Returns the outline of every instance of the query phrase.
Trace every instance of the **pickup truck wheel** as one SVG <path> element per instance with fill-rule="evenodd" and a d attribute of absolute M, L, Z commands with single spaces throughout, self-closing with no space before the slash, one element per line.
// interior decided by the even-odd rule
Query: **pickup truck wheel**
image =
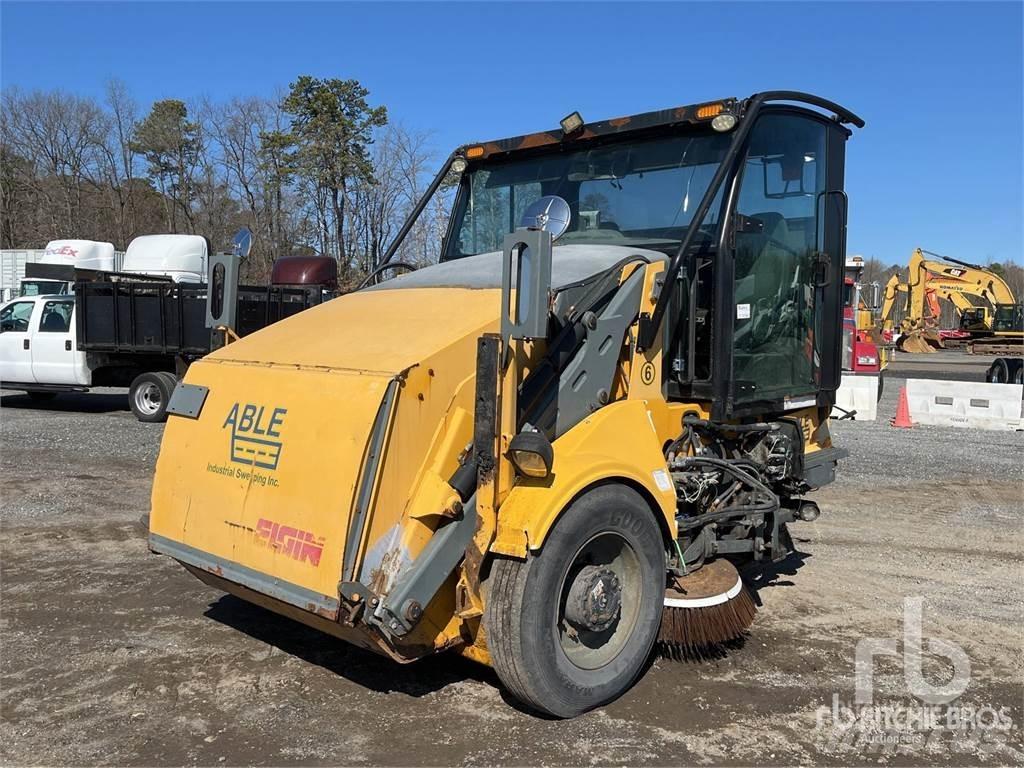
<path fill-rule="evenodd" d="M 129 402 L 132 411 L 139 421 L 147 423 L 158 423 L 166 420 L 166 409 L 174 386 L 172 377 L 162 372 L 146 372 L 136 377 L 132 382 L 129 389 Z"/>
<path fill-rule="evenodd" d="M 991 383 L 1010 383 L 1010 373 L 1008 361 L 1002 358 L 997 358 L 991 365 L 986 375 L 986 380 Z"/>
<path fill-rule="evenodd" d="M 622 485 L 605 485 L 585 494 L 572 503 L 551 530 L 539 554 L 529 554 L 526 560 L 499 558 L 492 565 L 485 604 L 484 627 L 492 663 L 503 684 L 521 701 L 537 710 L 558 717 L 573 717 L 618 697 L 634 683 L 649 658 L 661 620 L 665 579 L 665 551 L 661 532 L 649 506 L 638 493 Z"/>
<path fill-rule="evenodd" d="M 1022 384 L 1022 371 L 1024 371 L 1024 360 L 1012 359 L 1006 359 L 1002 359 L 1006 366 L 1006 375 L 1005 382 L 1013 384 Z"/>

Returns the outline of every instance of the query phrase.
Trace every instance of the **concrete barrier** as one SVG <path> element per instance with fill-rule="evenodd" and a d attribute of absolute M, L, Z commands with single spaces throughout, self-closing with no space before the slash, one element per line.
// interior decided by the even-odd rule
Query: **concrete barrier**
<path fill-rule="evenodd" d="M 1024 429 L 1022 417 L 1022 385 L 1008 384 L 997 384 L 969 381 L 948 381 L 908 379 L 906 383 L 908 400 L 911 419 L 918 424 L 1010 431 Z"/>
<path fill-rule="evenodd" d="M 831 416 L 835 419 L 843 418 L 847 412 L 856 411 L 853 419 L 857 421 L 874 421 L 877 417 L 878 377 L 872 376 L 843 374 L 841 385 L 836 394 L 836 406 L 833 410 Z"/>

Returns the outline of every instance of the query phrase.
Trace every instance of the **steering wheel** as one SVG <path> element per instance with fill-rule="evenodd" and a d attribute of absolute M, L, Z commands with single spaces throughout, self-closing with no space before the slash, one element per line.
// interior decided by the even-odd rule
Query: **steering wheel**
<path fill-rule="evenodd" d="M 420 266 L 409 262 L 397 261 L 392 261 L 380 265 L 375 269 L 360 283 L 356 289 L 358 291 L 374 282 L 382 273 L 389 269 L 403 269 L 409 271 L 416 271 Z M 377 279 L 376 283 L 381 282 Z"/>

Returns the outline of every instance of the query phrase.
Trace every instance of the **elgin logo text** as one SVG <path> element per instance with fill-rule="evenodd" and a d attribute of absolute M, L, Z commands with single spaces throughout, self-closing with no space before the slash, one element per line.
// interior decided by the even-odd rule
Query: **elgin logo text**
<path fill-rule="evenodd" d="M 267 519 L 260 519 L 257 524 L 256 531 L 257 541 L 276 550 L 286 556 L 301 562 L 307 562 L 315 567 L 319 565 L 325 539 L 321 537 L 316 537 L 311 532 L 299 530 L 293 527 L 285 526 Z"/>
<path fill-rule="evenodd" d="M 270 408 L 265 406 L 252 404 L 241 404 L 236 402 L 229 411 L 222 428 L 231 428 L 230 437 L 230 461 L 271 470 L 277 469 L 282 448 L 281 431 L 288 410 L 280 407 Z"/>

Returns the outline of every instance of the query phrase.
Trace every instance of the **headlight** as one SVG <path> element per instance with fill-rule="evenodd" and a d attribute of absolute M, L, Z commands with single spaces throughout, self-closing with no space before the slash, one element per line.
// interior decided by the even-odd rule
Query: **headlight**
<path fill-rule="evenodd" d="M 713 118 L 711 125 L 714 130 L 720 132 L 726 132 L 731 130 L 737 124 L 737 119 L 735 115 L 728 113 L 722 113 Z"/>
<path fill-rule="evenodd" d="M 545 435 L 535 431 L 525 431 L 516 435 L 509 444 L 508 457 L 520 473 L 530 477 L 543 478 L 549 476 L 553 460 L 553 448 Z"/>
<path fill-rule="evenodd" d="M 876 365 L 878 361 L 876 357 L 872 356 L 858 356 L 857 361 L 859 365 Z"/>

